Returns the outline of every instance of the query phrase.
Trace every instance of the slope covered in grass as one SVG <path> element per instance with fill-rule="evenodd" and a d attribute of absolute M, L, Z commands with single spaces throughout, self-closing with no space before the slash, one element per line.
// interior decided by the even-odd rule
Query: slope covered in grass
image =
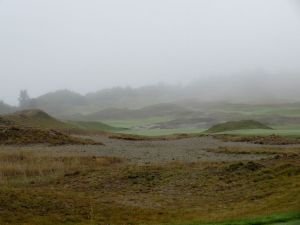
<path fill-rule="evenodd" d="M 11 113 L 15 111 L 16 109 L 16 108 L 7 104 L 2 101 L 0 101 L 0 115 L 3 114 Z"/>
<path fill-rule="evenodd" d="M 26 127 L 8 126 L 0 126 L 0 145 L 16 145 L 39 144 L 62 145 L 83 145 L 90 144 L 92 145 L 97 144 L 101 144 L 88 139 L 84 139 L 71 136 L 58 131 L 33 128 Z"/>
<path fill-rule="evenodd" d="M 42 129 L 53 129 L 63 131 L 74 132 L 76 133 L 92 131 L 120 131 L 124 129 L 110 126 L 100 122 L 83 122 L 79 121 L 73 122 L 74 121 L 66 122 L 60 121 L 41 110 L 34 109 L 32 110 L 26 110 L 15 112 L 17 113 L 10 114 L 0 117 L 0 125 L 13 125 L 25 127 L 32 127 Z"/>
<path fill-rule="evenodd" d="M 53 225 L 65 225 L 108 224 L 120 225 L 129 224 L 135 225 L 146 224 L 150 225 L 169 224 L 195 225 L 227 221 L 241 221 L 241 223 L 235 223 L 229 222 L 221 225 L 271 225 L 283 222 L 288 222 L 298 218 L 284 216 L 280 218 L 259 218 L 280 213 L 299 211 L 300 195 L 300 174 L 299 155 L 284 155 L 273 158 L 258 161 L 240 162 L 220 162 L 212 163 L 199 161 L 192 163 L 176 162 L 159 164 L 155 163 L 137 165 L 117 158 L 105 158 L 79 152 L 45 150 L 41 151 L 8 150 L 0 152 L 0 201 L 2 207 L 0 211 L 0 224 L 23 224 L 38 225 L 42 224 Z M 281 148 L 282 154 L 286 151 Z"/>
<path fill-rule="evenodd" d="M 16 113 L 6 115 L 1 118 L 5 119 L 6 121 L 10 121 L 15 124 L 30 127 L 35 127 L 49 129 L 68 129 L 75 128 L 75 126 L 63 122 L 56 119 L 52 117 L 48 114 L 41 110 L 35 109 L 31 109 L 33 110 L 26 110 L 15 112 Z"/>
<path fill-rule="evenodd" d="M 239 121 L 232 121 L 219 124 L 212 126 L 211 128 L 206 131 L 209 133 L 216 133 L 230 131 L 238 130 L 255 129 L 272 129 L 272 128 L 264 124 L 257 121 L 251 120 L 243 120 Z"/>

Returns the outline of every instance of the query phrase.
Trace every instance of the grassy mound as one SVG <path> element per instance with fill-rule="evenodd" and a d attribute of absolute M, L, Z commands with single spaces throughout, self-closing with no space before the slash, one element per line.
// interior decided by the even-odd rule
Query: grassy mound
<path fill-rule="evenodd" d="M 49 129 L 62 129 L 60 130 L 67 129 L 72 129 L 76 127 L 72 125 L 58 120 L 52 117 L 43 111 L 37 109 L 33 109 L 31 110 L 27 110 L 19 111 L 15 113 L 6 115 L 2 117 L 4 119 L 16 125 L 18 125 L 30 127 L 35 127 Z"/>
<path fill-rule="evenodd" d="M 123 128 L 119 128 L 110 126 L 100 122 L 89 122 L 73 121 L 63 122 L 51 116 L 45 112 L 41 110 L 35 109 L 26 110 L 15 112 L 17 113 L 10 114 L 0 117 L 0 125 L 9 125 L 25 127 L 31 127 L 41 129 L 52 129 L 61 131 L 69 133 L 82 134 L 98 132 L 103 132 L 101 131 L 109 132 L 107 131 L 114 132 L 124 130 Z"/>
<path fill-rule="evenodd" d="M 272 129 L 272 128 L 265 125 L 264 124 L 257 121 L 251 120 L 242 120 L 240 121 L 232 121 L 219 124 L 213 126 L 209 129 L 206 131 L 209 133 L 216 133 L 230 131 L 238 130 L 253 129 Z"/>
<path fill-rule="evenodd" d="M 55 130 L 47 130 L 17 126 L 0 126 L 0 144 L 6 145 L 13 144 L 19 145 L 36 144 L 64 145 L 86 145 L 90 144 L 93 145 L 97 144 L 101 145 L 101 143 L 94 142 L 93 140 L 79 138 L 70 136 Z"/>

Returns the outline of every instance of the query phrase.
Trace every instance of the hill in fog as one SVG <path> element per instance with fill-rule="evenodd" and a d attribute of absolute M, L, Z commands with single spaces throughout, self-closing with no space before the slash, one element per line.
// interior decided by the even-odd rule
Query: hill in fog
<path fill-rule="evenodd" d="M 122 111 L 140 109 L 147 106 L 165 103 L 173 103 L 184 106 L 188 108 L 202 108 L 204 102 L 206 108 L 208 103 L 224 102 L 229 103 L 259 104 L 290 103 L 297 102 L 300 97 L 300 92 L 298 78 L 298 74 L 291 74 L 284 76 L 277 76 L 260 73 L 260 76 L 254 73 L 250 73 L 242 76 L 234 76 L 236 75 L 222 77 L 212 76 L 184 85 L 164 85 L 166 84 L 144 86 L 139 88 L 123 87 L 117 87 L 89 93 L 84 95 L 68 90 L 60 90 L 48 93 L 32 99 L 26 108 L 37 108 L 59 117 L 69 117 L 78 114 L 96 114 L 103 110 L 114 109 L 114 114 L 122 113 Z M 2 102 L 0 105 L 0 114 L 9 113 L 16 109 Z"/>
<path fill-rule="evenodd" d="M 0 101 L 0 114 L 6 114 L 14 112 L 16 109 L 16 107 L 11 106 L 7 104 L 2 101 Z"/>

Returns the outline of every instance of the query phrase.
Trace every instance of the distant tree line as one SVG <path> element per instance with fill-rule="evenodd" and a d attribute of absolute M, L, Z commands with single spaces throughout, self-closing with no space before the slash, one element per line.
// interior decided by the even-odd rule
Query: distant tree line
<path fill-rule="evenodd" d="M 36 105 L 36 100 L 29 97 L 29 95 L 27 91 L 28 90 L 21 90 L 19 96 L 18 101 L 19 99 L 19 105 L 20 109 L 27 109 L 36 108 L 37 104 Z"/>

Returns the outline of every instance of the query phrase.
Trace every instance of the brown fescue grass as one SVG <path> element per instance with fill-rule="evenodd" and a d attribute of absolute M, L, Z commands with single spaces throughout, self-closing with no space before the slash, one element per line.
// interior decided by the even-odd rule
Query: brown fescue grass
<path fill-rule="evenodd" d="M 102 145 L 102 143 L 96 142 L 90 139 L 85 139 L 72 136 L 61 132 L 56 130 L 41 129 L 29 127 L 15 126 L 0 126 L 0 145 L 21 145 L 38 144 L 61 145 Z"/>
<path fill-rule="evenodd" d="M 42 180 L 50 178 L 56 178 L 60 176 L 72 176 L 70 175 L 84 172 L 98 169 L 104 166 L 112 165 L 121 162 L 121 159 L 113 157 L 78 156 L 69 154 L 57 155 L 48 151 L 46 152 L 20 151 L 16 151 L 12 152 L 0 152 L 0 184 L 8 184 L 15 181 L 29 182 L 33 180 Z"/>
<path fill-rule="evenodd" d="M 46 224 L 50 225 L 65 224 L 114 224 L 118 225 L 129 224 L 151 224 L 155 225 L 164 223 L 183 224 L 190 223 L 194 221 L 211 222 L 244 218 L 291 211 L 297 211 L 300 207 L 300 160 L 299 155 L 291 156 L 284 156 L 252 162 L 219 163 L 199 162 L 190 163 L 176 162 L 164 164 L 134 165 L 117 158 L 88 156 L 70 152 L 31 151 L 15 150 L 15 151 L 0 151 L 0 171 L 1 177 L 0 190 L 0 224 Z"/>

